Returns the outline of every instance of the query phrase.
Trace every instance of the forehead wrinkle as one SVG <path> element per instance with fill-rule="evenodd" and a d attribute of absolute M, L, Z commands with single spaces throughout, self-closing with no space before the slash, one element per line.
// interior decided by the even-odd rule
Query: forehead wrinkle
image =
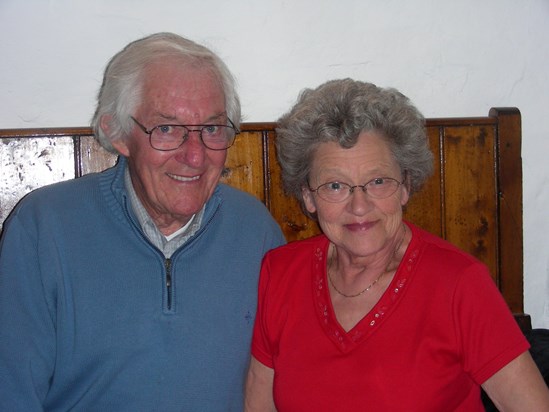
<path fill-rule="evenodd" d="M 225 100 L 222 85 L 214 72 L 192 65 L 186 65 L 182 69 L 181 65 L 172 64 L 177 62 L 169 61 L 168 64 L 162 64 L 157 70 L 145 79 L 144 86 L 145 94 L 142 105 L 146 103 L 149 107 L 149 116 L 161 120 L 177 123 L 198 124 L 202 121 L 208 121 L 222 116 L 225 111 Z M 204 111 L 206 102 L 210 102 L 210 112 Z"/>
<path fill-rule="evenodd" d="M 321 159 L 315 159 L 311 172 L 313 171 L 315 180 L 320 180 L 325 183 L 329 181 L 332 182 L 336 181 L 349 184 L 362 184 L 370 181 L 373 179 L 381 177 L 390 177 L 394 178 L 393 173 L 394 166 L 390 160 L 386 159 L 380 159 L 373 162 L 362 161 L 365 159 L 360 154 L 350 157 L 344 157 L 334 156 L 330 153 L 325 157 Z M 325 164 L 327 162 L 332 164 Z"/>

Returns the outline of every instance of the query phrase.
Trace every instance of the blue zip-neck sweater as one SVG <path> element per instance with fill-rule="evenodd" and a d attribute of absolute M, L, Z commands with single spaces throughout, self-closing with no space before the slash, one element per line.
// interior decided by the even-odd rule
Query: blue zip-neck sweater
<path fill-rule="evenodd" d="M 261 260 L 266 251 L 285 242 L 280 229 L 261 203 L 250 195 L 220 184 L 207 204 L 200 230 L 168 260 L 146 239 L 133 215 L 124 185 L 125 160 L 121 159 L 117 166 L 104 172 L 49 186 L 32 192 L 18 205 L 5 224 L 0 246 L 0 411 L 7 411 L 241 411 L 243 407 L 243 381 L 249 358 L 249 348 L 256 307 L 256 289 Z M 167 277 L 171 277 L 171 287 L 167 286 Z"/>

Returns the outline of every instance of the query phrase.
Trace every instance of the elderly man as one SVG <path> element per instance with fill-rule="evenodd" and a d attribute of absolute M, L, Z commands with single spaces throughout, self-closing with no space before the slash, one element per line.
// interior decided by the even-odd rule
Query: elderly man
<path fill-rule="evenodd" d="M 261 203 L 249 195 L 219 183 L 229 147 L 238 133 L 240 106 L 232 76 L 220 58 L 206 48 L 174 34 L 160 33 L 135 41 L 113 57 L 106 70 L 92 126 L 104 148 L 121 154 L 117 166 L 106 171 L 37 190 L 23 200 L 8 219 L 0 245 L 0 411 L 68 410 L 129 411 L 242 411 L 242 388 L 249 357 L 249 348 L 255 312 L 257 276 L 264 252 L 284 242 L 281 231 Z"/>

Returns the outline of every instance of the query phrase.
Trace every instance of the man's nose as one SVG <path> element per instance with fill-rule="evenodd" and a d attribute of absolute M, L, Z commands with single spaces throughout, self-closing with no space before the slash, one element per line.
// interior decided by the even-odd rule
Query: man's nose
<path fill-rule="evenodd" d="M 200 133 L 200 130 L 189 130 L 187 137 L 184 143 L 180 147 L 176 156 L 178 160 L 195 167 L 199 166 L 203 163 L 205 155 L 205 150 L 207 150 L 202 141 Z"/>

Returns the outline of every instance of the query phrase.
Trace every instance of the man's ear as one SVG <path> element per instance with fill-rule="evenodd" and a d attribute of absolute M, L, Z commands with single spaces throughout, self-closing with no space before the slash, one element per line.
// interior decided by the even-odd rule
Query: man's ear
<path fill-rule="evenodd" d="M 126 139 L 122 138 L 117 138 L 112 140 L 111 139 L 111 144 L 121 155 L 125 157 L 129 157 L 130 151 Z M 100 126 L 104 133 L 109 136 L 112 136 L 113 132 L 112 133 L 113 128 L 112 125 L 113 119 L 112 115 L 105 114 L 101 116 L 100 121 Z"/>

